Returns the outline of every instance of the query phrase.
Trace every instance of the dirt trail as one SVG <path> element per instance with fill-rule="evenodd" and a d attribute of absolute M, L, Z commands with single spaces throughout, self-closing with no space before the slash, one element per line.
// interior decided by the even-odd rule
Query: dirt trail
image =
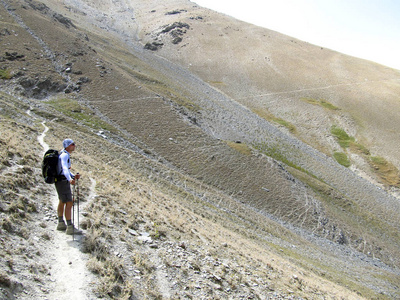
<path fill-rule="evenodd" d="M 87 270 L 86 265 L 88 259 L 88 255 L 83 254 L 80 250 L 81 241 L 83 237 L 75 235 L 75 239 L 64 232 L 59 232 L 54 228 L 49 229 L 53 231 L 53 241 L 46 250 L 46 257 L 50 260 L 51 270 L 51 281 L 53 284 L 49 289 L 50 293 L 48 299 L 90 299 L 97 298 L 92 294 L 90 285 L 95 281 L 95 276 Z M 61 71 L 63 68 L 56 59 L 55 55 L 47 44 L 26 25 L 22 19 L 12 10 L 7 2 L 1 1 L 4 7 L 20 26 L 26 30 L 31 36 L 35 38 L 42 47 L 47 56 L 61 76 L 68 82 L 70 77 Z M 36 139 L 43 148 L 43 154 L 49 149 L 49 145 L 44 141 L 49 128 L 45 125 L 45 121 L 43 121 L 44 130 Z M 57 215 L 58 197 L 54 188 L 51 204 L 54 209 L 54 214 Z M 94 195 L 95 181 L 90 178 L 91 186 L 90 195 Z M 81 204 L 80 211 L 82 212 L 88 202 L 87 200 Z M 36 119 L 31 113 L 31 109 L 28 109 L 27 114 Z M 82 178 L 83 183 L 88 181 L 86 178 Z M 75 208 L 75 219 L 77 219 L 77 212 Z M 80 216 L 81 221 L 83 216 Z"/>
<path fill-rule="evenodd" d="M 48 144 L 44 142 L 44 137 L 46 136 L 46 132 L 50 129 L 45 125 L 45 121 L 43 121 L 42 124 L 44 126 L 44 130 L 41 135 L 39 135 L 37 139 L 38 139 L 39 144 L 43 147 L 43 154 L 49 149 L 49 145 Z"/>
<path fill-rule="evenodd" d="M 285 94 L 289 94 L 303 92 L 321 90 L 331 89 L 333 88 L 347 86 L 368 85 L 369 85 L 373 83 L 382 83 L 386 82 L 399 81 L 398 79 L 382 79 L 384 80 L 367 81 L 359 82 L 343 83 L 324 86 L 306 88 L 293 90 L 283 91 L 279 92 L 263 93 L 265 94 L 251 95 L 246 97 L 236 98 L 236 100 L 241 100 L 253 98 L 261 98 L 267 96 L 273 96 Z"/>
<path fill-rule="evenodd" d="M 57 231 L 54 227 L 53 243 L 49 244 L 46 255 L 51 260 L 51 281 L 53 284 L 49 289 L 48 299 L 67 299 L 91 299 L 96 298 L 92 292 L 93 285 L 96 281 L 95 277 L 86 267 L 89 256 L 80 251 L 80 247 L 83 235 L 75 235 L 74 237 L 67 235 L 63 232 Z M 96 180 L 89 178 L 91 183 L 88 201 L 80 202 L 80 214 L 79 219 L 82 220 L 82 213 L 88 202 L 96 196 L 95 192 Z M 38 137 L 38 141 L 43 148 L 44 152 L 50 147 L 44 141 L 46 133 L 49 129 L 43 121 L 44 131 Z M 55 189 L 52 195 L 52 205 L 56 215 L 58 203 L 58 198 Z M 75 226 L 78 227 L 77 218 L 77 207 L 75 204 Z M 81 180 L 87 181 L 84 177 Z"/>

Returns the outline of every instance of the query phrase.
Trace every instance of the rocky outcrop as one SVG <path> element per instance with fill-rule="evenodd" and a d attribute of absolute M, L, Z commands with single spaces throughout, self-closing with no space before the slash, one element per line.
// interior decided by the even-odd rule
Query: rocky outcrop
<path fill-rule="evenodd" d="M 148 50 L 155 51 L 159 50 L 164 44 L 160 42 L 156 41 L 152 42 L 149 42 L 145 44 L 144 49 Z"/>
<path fill-rule="evenodd" d="M 74 24 L 73 24 L 71 20 L 60 14 L 56 13 L 54 15 L 53 13 L 53 18 L 57 21 L 64 25 L 68 28 L 72 27 L 76 28 Z"/>
<path fill-rule="evenodd" d="M 32 79 L 34 78 L 23 77 L 18 81 L 23 90 L 21 93 L 25 96 L 30 97 L 37 99 L 42 99 L 48 96 L 48 95 L 65 91 L 67 87 L 67 84 L 54 79 L 50 76 L 48 77 L 40 78 Z"/>
<path fill-rule="evenodd" d="M 9 61 L 13 61 L 17 60 L 21 61 L 25 59 L 25 55 L 21 54 L 20 54 L 17 52 L 5 52 L 4 56 L 0 57 L 0 62 L 3 61 L 7 60 Z"/>
<path fill-rule="evenodd" d="M 144 47 L 145 49 L 155 51 L 159 50 L 165 43 L 170 42 L 175 45 L 180 43 L 183 41 L 183 37 L 187 32 L 190 27 L 190 25 L 186 23 L 182 22 L 174 22 L 174 23 L 162 26 L 162 29 L 155 33 L 153 42 L 148 42 Z"/>
<path fill-rule="evenodd" d="M 35 10 L 39 11 L 44 14 L 52 14 L 52 18 L 57 21 L 59 22 L 68 28 L 72 27 L 76 28 L 72 21 L 64 16 L 58 13 L 53 13 L 50 8 L 43 3 L 38 2 L 30 0 L 31 1 L 28 1 L 29 6 L 33 8 Z"/>

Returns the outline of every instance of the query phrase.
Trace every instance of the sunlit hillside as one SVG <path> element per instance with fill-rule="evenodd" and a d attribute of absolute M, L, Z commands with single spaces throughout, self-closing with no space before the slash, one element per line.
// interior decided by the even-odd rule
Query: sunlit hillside
<path fill-rule="evenodd" d="M 0 295 L 10 299 L 59 298 L 66 291 L 61 278 L 76 273 L 77 297 L 127 299 L 393 299 L 398 297 L 400 257 L 399 156 L 399 71 L 313 45 L 206 9 L 186 0 L 150 1 L 106 1 L 1 0 L 0 5 L 0 143 L 1 147 L 0 214 Z M 78 144 L 72 167 L 82 174 L 80 220 L 85 236 L 74 241 L 54 229 L 56 220 L 54 187 L 44 183 L 39 171 L 45 145 L 58 149 L 66 136 Z M 60 243 L 63 250 L 77 250 L 64 268 L 57 255 Z M 73 268 L 77 266 L 86 266 L 79 273 Z"/>

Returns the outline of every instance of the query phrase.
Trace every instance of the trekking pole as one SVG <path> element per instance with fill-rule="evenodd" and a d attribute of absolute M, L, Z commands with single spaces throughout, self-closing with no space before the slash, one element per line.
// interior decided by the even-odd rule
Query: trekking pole
<path fill-rule="evenodd" d="M 76 180 L 77 196 L 77 213 L 78 227 L 78 231 L 80 227 L 79 226 L 79 201 L 80 203 L 79 194 L 79 179 Z M 78 172 L 77 174 L 79 174 Z"/>
<path fill-rule="evenodd" d="M 75 203 L 74 205 L 75 201 L 75 184 L 73 187 L 73 197 L 72 201 L 73 205 L 72 220 L 73 232 L 72 237 L 73 235 L 73 241 L 74 239 L 74 209 Z"/>

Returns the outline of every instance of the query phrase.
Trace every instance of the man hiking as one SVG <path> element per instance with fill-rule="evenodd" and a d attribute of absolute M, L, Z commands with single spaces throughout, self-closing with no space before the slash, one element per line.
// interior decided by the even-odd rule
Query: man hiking
<path fill-rule="evenodd" d="M 60 153 L 58 160 L 59 159 L 57 166 L 57 174 L 59 175 L 56 180 L 55 184 L 59 199 L 58 210 L 58 221 L 57 230 L 63 231 L 65 230 L 68 235 L 78 234 L 82 234 L 81 230 L 77 230 L 74 226 L 71 221 L 72 214 L 73 200 L 71 190 L 71 185 L 75 185 L 76 179 L 77 181 L 80 177 L 79 173 L 75 175 L 71 173 L 71 163 L 70 154 L 74 151 L 76 147 L 74 141 L 71 139 L 65 139 L 63 142 L 63 149 Z M 63 217 L 65 211 L 65 217 L 67 224 L 64 223 Z"/>

